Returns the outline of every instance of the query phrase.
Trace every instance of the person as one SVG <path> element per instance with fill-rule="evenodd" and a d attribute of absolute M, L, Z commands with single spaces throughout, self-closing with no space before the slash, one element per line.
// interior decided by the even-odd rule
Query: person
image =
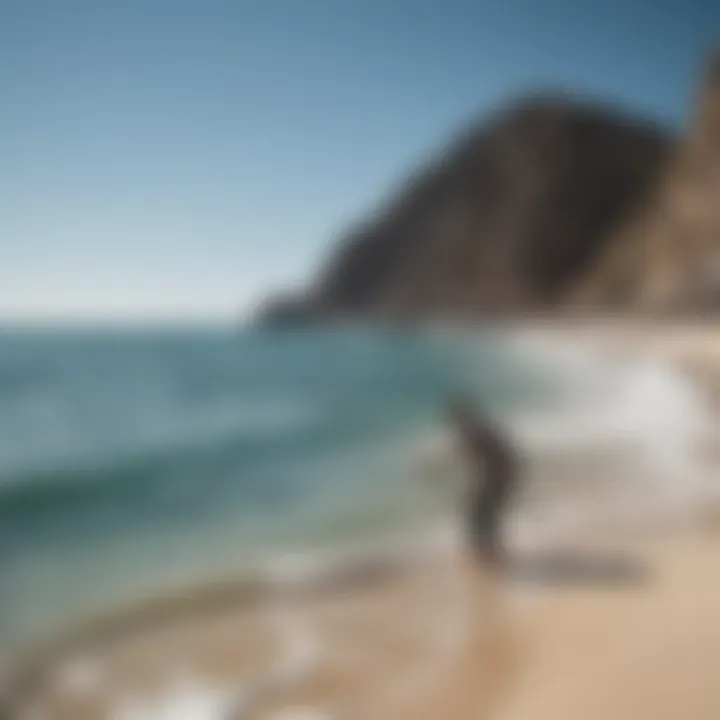
<path fill-rule="evenodd" d="M 502 523 L 517 482 L 518 462 L 515 451 L 505 434 L 482 412 L 463 399 L 451 401 L 447 410 L 448 419 L 460 446 L 461 453 L 469 467 L 469 484 L 465 500 L 466 526 L 472 551 L 482 560 L 494 564 L 500 563 L 505 558 L 501 540 Z"/>

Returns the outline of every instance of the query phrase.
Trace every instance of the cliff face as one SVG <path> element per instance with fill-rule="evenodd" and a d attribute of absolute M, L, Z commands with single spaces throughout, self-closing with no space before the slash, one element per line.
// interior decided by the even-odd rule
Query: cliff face
<path fill-rule="evenodd" d="M 611 302 L 605 284 L 615 280 L 613 271 L 595 272 L 599 265 L 612 269 L 621 228 L 650 202 L 672 154 L 673 142 L 653 124 L 620 116 L 610 110 L 558 96 L 536 96 L 519 103 L 465 134 L 439 158 L 416 174 L 384 209 L 339 240 L 336 250 L 304 298 L 265 307 L 265 318 L 280 324 L 301 323 L 311 318 L 358 317 L 406 319 L 436 317 L 473 317 L 485 313 L 556 308 L 575 302 L 577 297 L 601 304 Z"/>
<path fill-rule="evenodd" d="M 708 65 L 688 129 L 673 151 L 672 158 L 649 202 L 638 208 L 632 221 L 609 240 L 602 258 L 579 285 L 578 302 L 592 306 L 612 306 L 653 311 L 699 311 L 720 308 L 720 54 L 716 54 Z"/>
<path fill-rule="evenodd" d="M 649 195 L 667 159 L 670 142 L 655 126 L 619 117 L 604 109 L 553 96 L 532 98 L 518 104 L 464 135 L 444 154 L 409 181 L 382 211 L 339 241 L 337 249 L 305 298 L 290 303 L 286 300 L 266 308 L 266 319 L 280 323 L 295 323 L 318 317 L 422 318 L 431 316 L 472 317 L 478 313 L 554 307 L 564 302 L 569 292 L 597 261 L 609 237 Z"/>
<path fill-rule="evenodd" d="M 415 178 L 379 216 L 344 240 L 323 274 L 314 292 L 315 307 L 330 314 L 411 316 L 473 314 L 477 312 L 553 306 L 562 301 L 573 282 L 595 262 L 609 233 L 647 196 L 667 156 L 668 141 L 655 127 L 619 120 L 603 110 L 558 99 L 535 99 L 518 105 L 460 140 L 447 154 Z"/>

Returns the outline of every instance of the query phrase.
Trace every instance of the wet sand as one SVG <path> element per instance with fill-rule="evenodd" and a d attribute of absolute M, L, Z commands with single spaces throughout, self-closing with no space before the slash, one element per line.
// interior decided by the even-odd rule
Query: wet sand
<path fill-rule="evenodd" d="M 359 584 L 290 597 L 268 604 L 239 605 L 196 612 L 68 655 L 37 682 L 16 717 L 78 720 L 152 718 L 350 718 L 426 720 L 496 718 L 503 720 L 716 720 L 720 715 L 720 621 L 716 615 L 720 602 L 720 535 L 713 525 L 612 544 L 647 571 L 639 581 L 611 583 L 582 578 L 533 582 L 485 574 L 457 552 Z M 589 548 L 571 548 L 580 558 Z"/>
<path fill-rule="evenodd" d="M 478 584 L 478 577 L 456 553 L 445 552 L 436 556 L 312 588 L 304 584 L 267 594 L 265 598 L 211 603 L 199 596 L 195 605 L 168 619 L 157 618 L 152 624 L 131 618 L 101 638 L 86 632 L 82 642 L 66 642 L 66 650 L 34 675 L 15 702 L 18 717 L 70 719 L 166 717 L 174 699 L 185 697 L 184 708 L 204 700 L 209 707 L 214 701 L 219 709 L 197 714 L 197 718 L 272 718 L 301 708 L 360 718 L 419 716 L 415 711 L 417 695 L 443 683 L 443 676 L 456 676 L 458 658 L 483 647 L 472 667 L 496 654 L 484 652 L 488 642 L 478 639 L 477 600 L 492 611 L 493 583 Z M 475 687 L 467 702 L 476 703 Z M 154 709 L 157 715 L 143 715 L 144 710 Z M 492 626 L 490 614 L 483 626 Z"/>

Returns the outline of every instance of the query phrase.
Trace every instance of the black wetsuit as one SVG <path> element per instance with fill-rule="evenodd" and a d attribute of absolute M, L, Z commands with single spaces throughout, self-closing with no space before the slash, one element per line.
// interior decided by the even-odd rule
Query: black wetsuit
<path fill-rule="evenodd" d="M 499 433 L 487 426 L 478 422 L 471 427 L 465 427 L 462 431 L 462 442 L 472 464 L 473 477 L 468 497 L 467 516 L 468 528 L 473 549 L 485 559 L 498 560 L 501 553 L 500 537 L 501 521 L 516 482 L 517 463 L 514 451 Z"/>

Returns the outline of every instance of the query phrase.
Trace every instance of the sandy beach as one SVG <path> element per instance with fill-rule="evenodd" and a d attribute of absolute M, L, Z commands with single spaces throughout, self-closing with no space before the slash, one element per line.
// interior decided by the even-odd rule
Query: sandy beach
<path fill-rule="evenodd" d="M 86 720 L 98 718 L 228 718 L 278 718 L 343 717 L 430 720 L 435 718 L 525 720 L 613 719 L 618 720 L 694 718 L 712 720 L 720 715 L 720 625 L 715 617 L 720 598 L 720 577 L 717 572 L 720 535 L 712 526 L 612 544 L 644 572 L 639 580 L 614 583 L 572 579 L 531 583 L 480 574 L 475 566 L 455 555 L 412 569 L 270 606 L 234 604 L 193 615 L 73 653 L 54 666 L 24 699 L 17 717 Z M 572 548 L 576 557 L 609 550 L 608 544 Z"/>
<path fill-rule="evenodd" d="M 717 720 L 720 716 L 720 621 L 719 524 L 711 507 L 691 523 L 554 543 L 529 556 L 518 555 L 503 575 L 470 561 L 459 542 L 411 562 L 392 564 L 335 582 L 283 587 L 283 591 L 242 599 L 230 590 L 143 623 L 131 622 L 101 636 L 90 634 L 37 666 L 10 690 L 9 717 L 36 720 L 280 719 L 354 718 L 358 720 L 578 720 Z M 701 374 L 710 388 L 720 367 L 720 339 L 704 328 L 671 332 L 642 331 L 643 348 Z M 587 332 L 587 340 L 619 341 L 618 347 L 640 346 L 638 333 Z M 571 558 L 570 570 L 560 574 L 547 570 L 551 557 Z M 634 572 L 614 574 L 619 566 Z"/>

